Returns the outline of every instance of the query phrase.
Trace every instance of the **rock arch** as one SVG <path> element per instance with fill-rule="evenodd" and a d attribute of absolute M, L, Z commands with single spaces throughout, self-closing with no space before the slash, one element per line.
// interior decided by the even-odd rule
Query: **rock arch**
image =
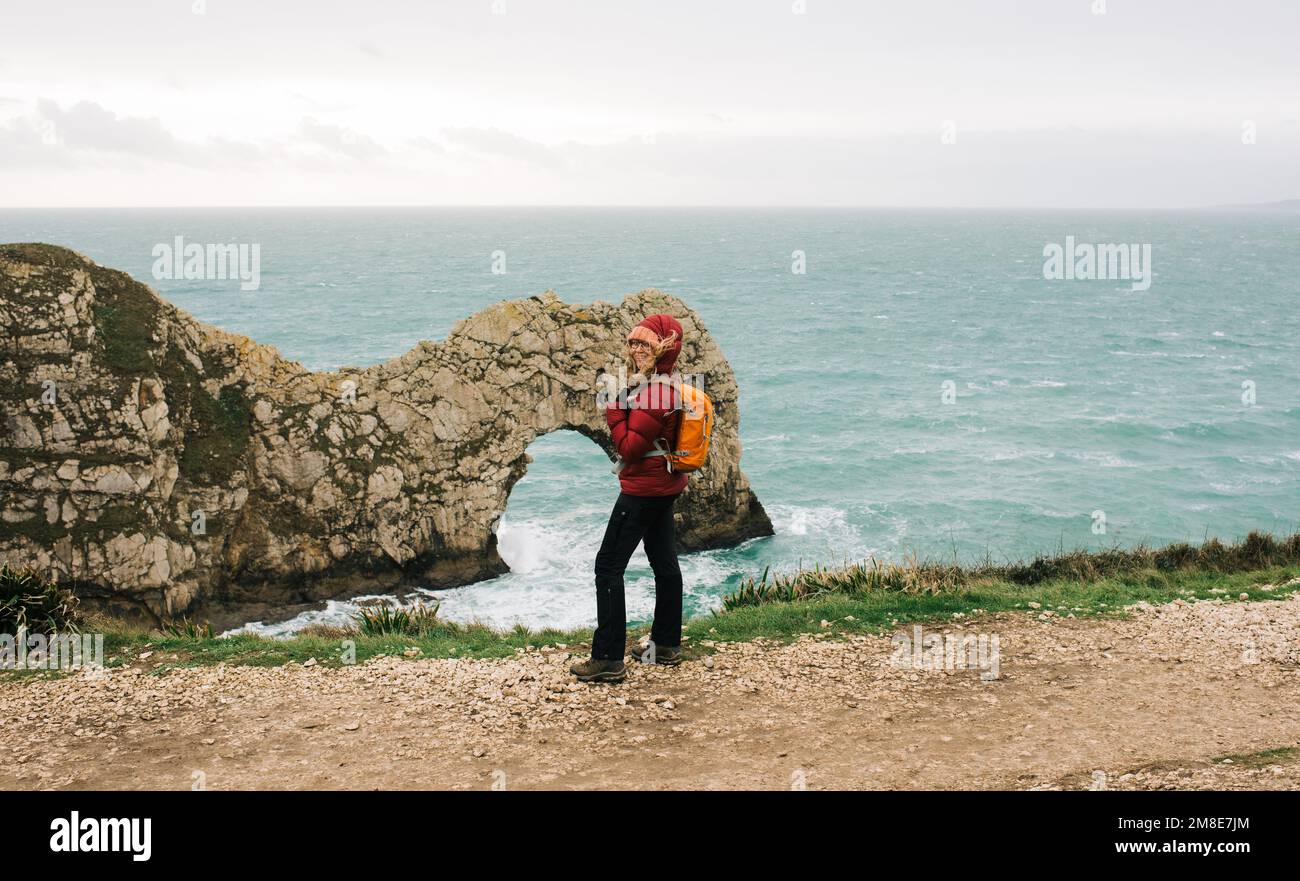
<path fill-rule="evenodd" d="M 366 369 L 311 373 L 272 348 L 204 324 L 159 298 L 150 288 L 71 251 L 47 245 L 0 245 L 0 382 L 4 424 L 0 444 L 0 560 L 41 568 L 114 612 L 137 611 L 159 620 L 184 614 L 206 616 L 219 626 L 249 618 L 286 614 L 298 604 L 374 591 L 468 583 L 505 572 L 491 527 L 527 466 L 529 442 L 554 430 L 571 429 L 591 439 L 612 457 L 612 444 L 596 399 L 598 375 L 615 365 L 623 333 L 647 313 L 670 312 L 683 324 L 685 341 L 678 369 L 704 375 L 717 418 L 709 464 L 694 476 L 678 507 L 679 542 L 683 551 L 726 546 L 773 531 L 740 466 L 738 390 L 730 366 L 696 314 L 679 299 L 654 289 L 628 295 L 619 303 L 566 304 L 552 292 L 495 304 L 459 322 L 441 342 L 421 342 L 403 355 Z"/>

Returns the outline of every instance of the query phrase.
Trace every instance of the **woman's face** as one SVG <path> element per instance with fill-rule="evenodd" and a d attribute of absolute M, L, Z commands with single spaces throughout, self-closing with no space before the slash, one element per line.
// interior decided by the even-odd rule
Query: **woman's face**
<path fill-rule="evenodd" d="M 643 340 L 632 340 L 629 344 L 635 364 L 639 372 L 646 372 L 653 367 L 654 361 L 654 357 L 651 349 L 648 343 Z"/>

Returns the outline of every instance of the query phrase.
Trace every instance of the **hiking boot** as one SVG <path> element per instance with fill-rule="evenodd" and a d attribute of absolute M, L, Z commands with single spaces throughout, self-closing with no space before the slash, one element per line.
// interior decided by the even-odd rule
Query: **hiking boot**
<path fill-rule="evenodd" d="M 639 641 L 637 637 L 629 637 L 626 643 L 625 654 L 630 655 L 636 658 L 640 656 L 647 648 L 646 643 Z"/>
<path fill-rule="evenodd" d="M 673 647 L 661 646 L 651 641 L 645 646 L 636 645 L 630 651 L 633 658 L 644 663 L 654 663 L 667 666 L 675 666 L 681 663 L 680 647 Z"/>
<path fill-rule="evenodd" d="M 570 672 L 583 682 L 616 682 L 624 680 L 626 676 L 626 664 L 622 659 L 614 660 L 591 658 L 586 661 L 571 666 Z"/>

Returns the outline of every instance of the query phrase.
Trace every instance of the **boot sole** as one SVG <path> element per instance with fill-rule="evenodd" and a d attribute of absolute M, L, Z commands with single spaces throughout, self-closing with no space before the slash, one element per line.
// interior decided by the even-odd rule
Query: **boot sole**
<path fill-rule="evenodd" d="M 626 677 L 626 668 L 622 671 L 617 673 L 607 671 L 583 676 L 579 674 L 573 674 L 580 682 L 607 681 L 623 681 Z"/>

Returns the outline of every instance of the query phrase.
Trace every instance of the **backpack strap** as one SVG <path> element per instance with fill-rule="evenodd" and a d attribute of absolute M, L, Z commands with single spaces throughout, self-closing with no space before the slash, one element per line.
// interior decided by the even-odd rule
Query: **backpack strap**
<path fill-rule="evenodd" d="M 686 455 L 687 450 L 671 450 L 667 449 L 663 438 L 656 438 L 654 442 L 655 449 L 644 453 L 645 457 L 657 456 Z"/>
<path fill-rule="evenodd" d="M 684 410 L 684 396 L 681 390 L 681 383 L 670 376 L 665 376 L 661 374 L 656 374 L 647 381 L 666 384 L 676 392 L 680 406 L 676 408 L 670 408 L 680 411 Z M 685 455 L 686 450 L 669 450 L 665 438 L 655 438 L 654 449 L 645 453 L 645 457 L 658 456 Z M 680 437 L 680 415 L 679 413 L 676 435 L 674 442 Z"/>
<path fill-rule="evenodd" d="M 661 445 L 665 442 L 663 438 L 656 438 L 654 442 L 655 449 L 647 452 L 644 457 L 658 456 L 662 456 L 666 457 L 674 455 L 685 455 L 685 450 L 670 451 Z M 671 459 L 666 459 L 666 468 L 669 473 L 673 472 Z"/>

